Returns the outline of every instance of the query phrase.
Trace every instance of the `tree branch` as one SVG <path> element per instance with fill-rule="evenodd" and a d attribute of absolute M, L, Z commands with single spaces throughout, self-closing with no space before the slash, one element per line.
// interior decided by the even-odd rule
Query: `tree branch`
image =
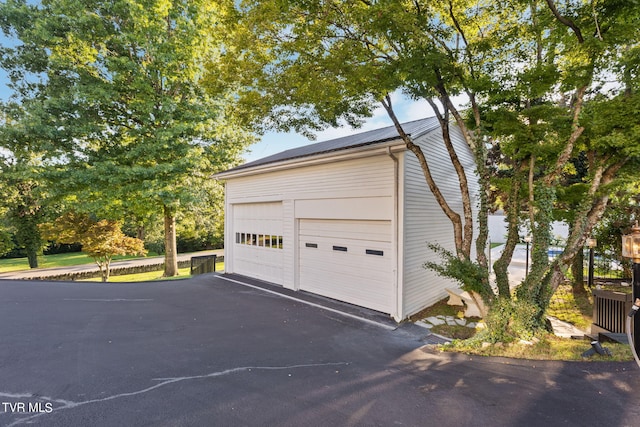
<path fill-rule="evenodd" d="M 575 225 L 572 230 L 563 254 L 552 263 L 551 270 L 551 279 L 550 284 L 554 291 L 564 278 L 563 268 L 569 265 L 578 252 L 583 247 L 587 237 L 591 232 L 596 223 L 601 219 L 608 204 L 610 197 L 608 193 L 601 193 L 598 197 L 596 194 L 600 188 L 609 184 L 614 180 L 617 174 L 623 166 L 627 163 L 628 159 L 623 159 L 605 168 L 602 166 L 598 167 L 595 172 L 589 189 L 588 194 L 592 199 L 588 208 L 580 213 Z"/>
<path fill-rule="evenodd" d="M 449 125 L 449 109 L 447 105 L 450 103 L 448 94 L 441 84 L 438 89 L 441 94 L 442 98 L 441 102 L 444 107 L 444 117 L 440 112 L 431 98 L 426 99 L 434 111 L 440 124 L 444 143 L 452 163 L 457 174 L 460 192 L 462 198 L 464 219 L 464 231 L 462 245 L 462 250 L 465 256 L 470 256 L 470 251 L 473 238 L 473 215 L 471 205 L 471 199 L 469 193 L 469 187 L 464 167 L 462 165 L 451 140 Z"/>
<path fill-rule="evenodd" d="M 462 223 L 460 215 L 451 208 L 433 178 L 425 156 L 420 146 L 416 145 L 408 134 L 403 129 L 393 109 L 390 96 L 388 94 L 380 101 L 387 112 L 388 116 L 391 118 L 398 133 L 408 149 L 415 154 L 419 162 L 426 180 L 431 191 L 441 208 L 452 224 L 454 229 L 454 237 L 456 244 L 456 251 L 459 258 L 463 254 L 462 250 L 463 234 Z"/>
<path fill-rule="evenodd" d="M 563 151 L 560 154 L 553 169 L 546 176 L 544 180 L 545 185 L 553 185 L 555 180 L 560 174 L 566 163 L 569 159 L 573 151 L 576 141 L 582 134 L 584 130 L 584 127 L 579 125 L 579 115 L 580 115 L 587 86 L 581 86 L 576 93 L 576 100 L 572 122 L 572 132 Z"/>
<path fill-rule="evenodd" d="M 546 2 L 554 16 L 556 17 L 559 22 L 568 27 L 575 33 L 579 43 L 583 43 L 584 41 L 581 31 L 577 25 L 570 19 L 565 17 L 560 14 L 553 0 L 546 0 Z"/>

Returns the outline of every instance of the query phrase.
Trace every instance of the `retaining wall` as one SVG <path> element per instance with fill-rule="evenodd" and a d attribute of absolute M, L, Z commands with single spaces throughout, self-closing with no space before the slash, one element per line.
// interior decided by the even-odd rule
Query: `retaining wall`
<path fill-rule="evenodd" d="M 58 273 L 44 272 L 42 276 L 31 276 L 22 280 L 44 280 L 67 281 L 71 281 L 101 277 L 101 274 L 96 265 L 96 270 L 85 271 L 81 272 Z M 121 267 L 115 266 L 110 269 L 110 276 L 117 276 L 122 275 L 143 273 L 155 271 L 162 271 L 164 268 L 164 262 L 158 262 L 160 263 L 137 266 Z M 191 259 L 178 261 L 178 268 L 189 268 L 191 265 Z M 216 261 L 220 262 L 224 261 L 224 256 L 218 256 Z"/>

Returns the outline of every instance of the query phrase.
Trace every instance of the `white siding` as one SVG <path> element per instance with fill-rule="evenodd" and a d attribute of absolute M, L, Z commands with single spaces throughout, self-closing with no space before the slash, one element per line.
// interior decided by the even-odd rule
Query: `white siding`
<path fill-rule="evenodd" d="M 226 183 L 227 213 L 236 205 L 246 203 L 281 202 L 283 223 L 282 227 L 283 243 L 283 285 L 288 288 L 298 289 L 298 273 L 296 260 L 298 256 L 297 218 L 393 220 L 394 163 L 386 154 L 368 157 L 334 162 L 248 176 L 229 178 Z M 235 225 L 227 223 L 226 234 L 235 233 Z"/>
<path fill-rule="evenodd" d="M 456 283 L 441 277 L 423 267 L 425 261 L 441 261 L 427 246 L 427 243 L 436 243 L 450 250 L 454 250 L 453 226 L 436 201 L 428 187 L 421 168 L 415 155 L 407 151 L 404 158 L 403 195 L 404 199 L 402 226 L 404 238 L 403 245 L 403 315 L 406 317 L 437 301 L 445 296 L 444 287 L 458 287 Z M 421 147 L 427 159 L 432 175 L 452 208 L 462 216 L 462 199 L 456 173 L 452 165 L 438 129 L 420 138 L 416 141 Z M 470 187 L 477 193 L 477 180 L 474 174 L 475 168 L 473 157 L 458 129 L 452 126 L 451 132 L 454 144 L 457 150 L 459 158 L 466 170 Z"/>
<path fill-rule="evenodd" d="M 297 253 L 297 229 L 294 219 L 294 201 L 290 199 L 285 199 L 283 202 L 283 236 L 284 240 L 283 249 L 284 254 L 283 263 L 283 286 L 292 289 L 297 289 L 296 282 L 296 266 L 294 261 Z"/>
<path fill-rule="evenodd" d="M 226 191 L 229 203 L 240 203 L 244 201 L 288 200 L 307 199 L 369 197 L 393 195 L 393 164 L 390 158 L 384 155 L 329 163 L 319 165 L 289 169 L 287 170 L 228 179 Z"/>

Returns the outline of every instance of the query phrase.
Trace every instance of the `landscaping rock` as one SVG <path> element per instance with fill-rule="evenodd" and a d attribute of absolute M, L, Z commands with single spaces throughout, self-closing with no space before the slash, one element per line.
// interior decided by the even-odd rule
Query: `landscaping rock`
<path fill-rule="evenodd" d="M 424 321 L 431 324 L 435 326 L 444 324 L 445 322 L 446 321 L 442 318 L 438 317 L 429 317 L 425 319 L 424 320 Z"/>

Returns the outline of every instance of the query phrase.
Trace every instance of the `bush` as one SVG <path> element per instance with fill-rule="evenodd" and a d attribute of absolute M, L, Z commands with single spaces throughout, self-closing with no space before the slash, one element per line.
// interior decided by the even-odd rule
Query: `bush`
<path fill-rule="evenodd" d="M 5 231 L 0 229 L 0 257 L 4 256 L 6 254 L 10 253 L 13 249 L 15 245 L 12 239 L 12 238 L 11 234 Z"/>
<path fill-rule="evenodd" d="M 428 244 L 428 247 L 440 257 L 440 262 L 425 262 L 423 265 L 424 268 L 432 270 L 442 277 L 450 278 L 458 282 L 463 290 L 477 293 L 482 296 L 486 302 L 492 299 L 493 295 L 491 289 L 488 284 L 488 270 L 477 263 L 469 259 L 462 260 L 450 251 L 437 244 Z"/>
<path fill-rule="evenodd" d="M 149 253 L 155 253 L 159 255 L 164 255 L 165 253 L 165 248 L 164 241 L 162 240 L 146 240 L 145 243 L 145 247 Z"/>
<path fill-rule="evenodd" d="M 70 244 L 50 243 L 44 251 L 43 250 L 44 255 L 52 255 L 57 254 L 70 253 L 81 252 L 82 248 L 82 244 Z"/>
<path fill-rule="evenodd" d="M 483 340 L 494 343 L 501 342 L 506 343 L 521 339 L 532 339 L 536 331 L 544 328 L 544 325 L 537 324 L 537 314 L 538 308 L 534 305 L 526 301 L 521 301 L 513 299 L 501 298 L 497 298 L 492 305 L 485 320 L 486 328 L 482 335 Z"/>
<path fill-rule="evenodd" d="M 178 236 L 177 241 L 177 249 L 179 253 L 197 252 L 198 251 L 214 249 L 218 249 L 222 247 L 223 243 L 222 239 L 210 235 L 206 236 L 203 236 L 186 238 Z"/>

